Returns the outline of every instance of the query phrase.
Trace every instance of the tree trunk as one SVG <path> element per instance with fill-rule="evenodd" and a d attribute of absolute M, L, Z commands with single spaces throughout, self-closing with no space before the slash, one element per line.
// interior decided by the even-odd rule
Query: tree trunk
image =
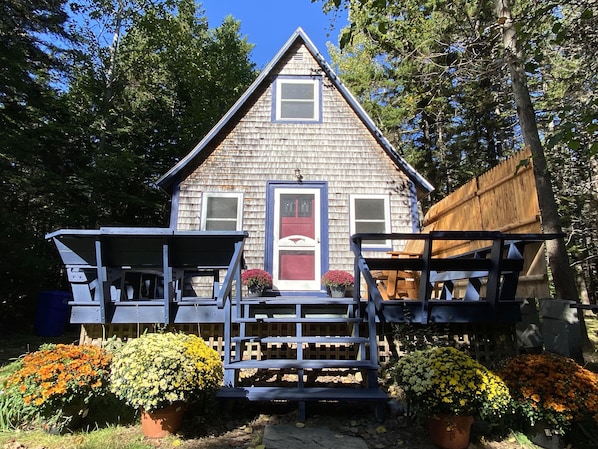
<path fill-rule="evenodd" d="M 522 58 L 518 50 L 516 42 L 516 28 L 511 16 L 511 7 L 510 0 L 495 0 L 498 22 L 502 27 L 504 49 L 507 63 L 510 71 L 513 93 L 522 134 L 525 144 L 530 147 L 533 160 L 533 168 L 536 185 L 543 232 L 548 233 L 562 233 L 560 219 L 543 148 L 540 141 L 534 109 L 527 85 L 527 81 Z M 563 238 L 546 241 L 546 247 L 547 257 L 555 288 L 557 298 L 578 301 L 578 292 Z"/>

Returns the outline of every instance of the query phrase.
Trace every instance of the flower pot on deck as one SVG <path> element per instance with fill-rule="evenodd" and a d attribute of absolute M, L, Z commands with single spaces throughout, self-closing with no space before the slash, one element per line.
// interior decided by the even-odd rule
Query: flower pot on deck
<path fill-rule="evenodd" d="M 330 296 L 334 298 L 341 298 L 345 297 L 346 293 L 346 287 L 344 286 L 330 286 Z"/>

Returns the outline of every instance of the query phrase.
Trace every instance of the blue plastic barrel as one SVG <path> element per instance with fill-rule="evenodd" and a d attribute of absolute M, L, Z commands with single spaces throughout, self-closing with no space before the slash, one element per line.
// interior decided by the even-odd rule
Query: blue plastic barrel
<path fill-rule="evenodd" d="M 68 304 L 72 297 L 71 292 L 57 291 L 43 291 L 39 293 L 36 312 L 35 323 L 35 331 L 37 335 L 50 337 L 61 336 L 64 332 L 65 327 L 69 319 L 70 311 L 70 307 Z"/>

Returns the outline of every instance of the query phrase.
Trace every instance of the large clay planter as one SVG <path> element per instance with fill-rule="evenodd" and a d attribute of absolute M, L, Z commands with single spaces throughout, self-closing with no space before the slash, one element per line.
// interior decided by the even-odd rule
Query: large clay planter
<path fill-rule="evenodd" d="M 145 436 L 149 438 L 161 438 L 175 433 L 180 429 L 184 413 L 184 403 L 176 403 L 163 408 L 150 412 L 142 411 L 141 418 L 142 431 Z"/>
<path fill-rule="evenodd" d="M 429 426 L 431 439 L 434 444 L 443 449 L 466 449 L 469 444 L 471 426 L 474 420 L 473 416 L 457 416 L 438 414 L 429 419 Z"/>

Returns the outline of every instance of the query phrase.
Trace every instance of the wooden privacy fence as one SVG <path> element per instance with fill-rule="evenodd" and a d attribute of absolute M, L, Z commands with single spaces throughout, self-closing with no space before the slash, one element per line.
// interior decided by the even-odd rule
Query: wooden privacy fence
<path fill-rule="evenodd" d="M 431 207 L 425 215 L 423 223 L 423 233 L 440 230 L 461 231 L 498 231 L 504 233 L 541 233 L 540 214 L 533 171 L 533 164 L 530 151 L 526 148 L 483 174 L 475 178 Z M 449 256 L 478 249 L 479 242 L 446 242 L 435 249 L 435 256 Z M 423 246 L 423 242 L 416 242 Z"/>
<path fill-rule="evenodd" d="M 541 233 L 541 220 L 533 171 L 533 163 L 530 150 L 525 148 L 487 172 L 475 178 L 431 207 L 425 215 L 422 233 L 428 233 L 434 231 L 496 231 L 504 233 Z M 535 247 L 530 246 L 526 250 L 523 270 L 520 275 L 517 296 L 524 298 L 534 297 L 541 298 L 550 296 L 547 279 L 543 244 L 537 243 Z M 468 242 L 445 240 L 435 245 L 433 253 L 434 257 L 445 257 L 474 252 L 485 244 L 474 240 Z M 407 243 L 404 252 L 408 254 L 422 254 L 424 241 L 412 240 Z"/>

